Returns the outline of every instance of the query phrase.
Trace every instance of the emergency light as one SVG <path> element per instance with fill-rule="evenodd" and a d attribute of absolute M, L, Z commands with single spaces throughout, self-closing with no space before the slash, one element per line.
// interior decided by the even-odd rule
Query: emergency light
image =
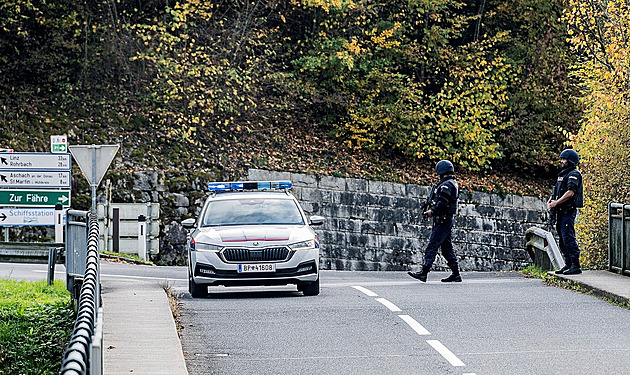
<path fill-rule="evenodd" d="M 246 190 L 265 190 L 288 189 L 292 188 L 292 181 L 246 181 L 244 182 L 212 182 L 208 183 L 208 190 L 215 192 L 237 191 Z"/>

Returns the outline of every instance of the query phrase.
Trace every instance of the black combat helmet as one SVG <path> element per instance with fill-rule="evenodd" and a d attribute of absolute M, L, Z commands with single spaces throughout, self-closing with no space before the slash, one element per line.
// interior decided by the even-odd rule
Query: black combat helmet
<path fill-rule="evenodd" d="M 440 160 L 436 165 L 436 173 L 439 175 L 443 175 L 449 173 L 454 173 L 454 167 L 452 163 L 450 161 L 446 160 Z"/>
<path fill-rule="evenodd" d="M 570 162 L 575 165 L 577 165 L 579 161 L 579 155 L 575 150 L 571 149 L 564 149 L 560 154 L 560 159 L 566 159 Z"/>

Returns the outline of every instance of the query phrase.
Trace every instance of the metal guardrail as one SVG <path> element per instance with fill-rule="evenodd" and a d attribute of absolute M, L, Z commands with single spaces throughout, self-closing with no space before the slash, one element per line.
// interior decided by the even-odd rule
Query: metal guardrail
<path fill-rule="evenodd" d="M 612 203 L 608 203 L 608 219 L 609 223 L 608 238 L 609 271 L 613 271 L 630 276 L 630 204 Z"/>
<path fill-rule="evenodd" d="M 86 212 L 69 210 L 67 218 L 67 244 L 66 255 L 67 289 L 74 294 L 80 284 L 80 291 L 77 302 L 77 316 L 71 337 L 64 354 L 60 374 L 67 375 L 101 375 L 103 371 L 103 311 L 101 307 L 99 264 L 99 230 L 97 217 Z M 84 238 L 86 247 L 82 250 L 81 242 Z M 85 222 L 80 222 L 81 218 L 85 219 Z M 84 231 L 77 229 L 84 227 Z"/>
<path fill-rule="evenodd" d="M 526 232 L 526 248 L 535 265 L 540 267 L 544 270 L 550 270 L 563 268 L 565 264 L 560 252 L 558 246 L 552 233 L 536 227 L 531 227 Z"/>

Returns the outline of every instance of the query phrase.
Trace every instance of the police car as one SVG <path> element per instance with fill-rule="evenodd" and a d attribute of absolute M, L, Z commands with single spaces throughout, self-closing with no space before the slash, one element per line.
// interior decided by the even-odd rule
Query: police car
<path fill-rule="evenodd" d="M 319 241 L 311 225 L 321 225 L 325 219 L 320 216 L 306 217 L 297 200 L 289 191 L 292 186 L 291 181 L 212 182 L 207 185 L 211 193 L 205 202 L 198 219 L 185 219 L 181 225 L 191 230 L 188 243 L 188 267 L 189 293 L 195 298 L 207 296 L 207 287 L 217 285 L 232 286 L 284 285 L 293 284 L 306 295 L 319 295 Z"/>

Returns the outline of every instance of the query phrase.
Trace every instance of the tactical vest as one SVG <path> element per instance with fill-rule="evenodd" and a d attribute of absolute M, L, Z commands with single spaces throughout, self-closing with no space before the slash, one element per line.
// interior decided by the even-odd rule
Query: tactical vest
<path fill-rule="evenodd" d="M 583 207 L 583 190 L 582 177 L 580 173 L 577 169 L 573 169 L 563 176 L 558 176 L 556 187 L 556 195 L 555 199 L 558 199 L 564 195 L 568 190 L 568 184 L 570 179 L 575 179 L 577 186 L 577 190 L 571 199 L 557 207 L 560 209 L 567 212 Z"/>
<path fill-rule="evenodd" d="M 458 186 L 457 181 L 453 178 L 442 181 L 435 186 L 434 194 L 433 195 L 435 200 L 437 201 L 440 187 L 446 184 L 451 185 L 451 196 L 447 198 L 449 203 L 448 204 L 445 212 L 441 213 L 443 215 L 453 215 L 457 213 L 458 197 L 459 192 L 458 191 Z"/>

